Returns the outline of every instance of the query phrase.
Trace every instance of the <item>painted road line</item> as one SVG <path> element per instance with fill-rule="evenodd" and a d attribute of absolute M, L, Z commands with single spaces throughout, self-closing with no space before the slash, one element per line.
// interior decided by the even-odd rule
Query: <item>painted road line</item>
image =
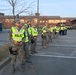
<path fill-rule="evenodd" d="M 66 45 L 54 44 L 50 44 L 50 46 L 57 46 L 61 47 L 59 46 L 68 47 L 76 47 L 76 45 Z"/>
<path fill-rule="evenodd" d="M 50 55 L 42 55 L 36 54 L 31 56 L 38 56 L 45 57 L 49 57 L 60 58 L 72 59 L 76 59 L 76 57 L 70 56 L 62 56 Z"/>

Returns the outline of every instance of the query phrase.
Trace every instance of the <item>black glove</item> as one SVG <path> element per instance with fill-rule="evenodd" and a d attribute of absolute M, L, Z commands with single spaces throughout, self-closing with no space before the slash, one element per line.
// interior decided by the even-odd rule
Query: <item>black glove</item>
<path fill-rule="evenodd" d="M 41 35 L 41 38 L 43 38 L 43 35 Z"/>
<path fill-rule="evenodd" d="M 31 43 L 33 44 L 34 43 L 34 39 L 31 39 Z"/>
<path fill-rule="evenodd" d="M 17 51 L 13 51 L 12 49 L 12 45 L 10 48 L 9 46 L 9 50 L 10 54 L 15 55 L 17 55 Z"/>

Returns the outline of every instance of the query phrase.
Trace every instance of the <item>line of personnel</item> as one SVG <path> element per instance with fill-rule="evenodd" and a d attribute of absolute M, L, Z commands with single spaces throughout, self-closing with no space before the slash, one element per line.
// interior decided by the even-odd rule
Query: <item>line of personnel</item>
<path fill-rule="evenodd" d="M 41 32 L 42 41 L 42 45 L 44 48 L 48 48 L 47 47 L 50 41 L 52 42 L 53 40 L 53 38 L 58 38 L 59 34 L 60 36 L 67 35 L 67 26 L 65 24 L 55 25 L 48 25 L 48 23 L 44 23 L 46 24 L 42 27 Z"/>
<path fill-rule="evenodd" d="M 59 26 L 48 25 L 46 22 L 45 25 L 42 27 L 41 32 L 42 33 L 39 32 L 37 27 L 34 22 L 35 21 L 29 21 L 26 23 L 22 24 L 19 22 L 15 22 L 15 26 L 11 27 L 11 31 L 10 31 L 8 36 L 9 38 L 10 43 L 11 47 L 10 45 L 9 49 L 11 56 L 11 72 L 12 74 L 15 73 L 16 69 L 15 65 L 16 67 L 16 61 L 18 57 L 19 61 L 19 65 L 20 71 L 24 72 L 22 71 L 24 71 L 23 65 L 24 67 L 25 61 L 29 63 L 33 63 L 32 62 L 30 59 L 30 54 L 34 54 L 39 52 L 36 51 L 37 45 L 37 39 L 39 36 L 40 35 L 42 39 L 42 44 L 43 48 L 47 48 L 48 45 L 51 40 L 52 43 L 53 38 L 57 37 L 58 38 L 59 33 L 61 35 L 65 34 L 66 35 L 65 33 L 67 29 L 65 27 L 65 31 L 64 29 L 63 31 L 64 27 L 63 25 L 59 27 Z"/>

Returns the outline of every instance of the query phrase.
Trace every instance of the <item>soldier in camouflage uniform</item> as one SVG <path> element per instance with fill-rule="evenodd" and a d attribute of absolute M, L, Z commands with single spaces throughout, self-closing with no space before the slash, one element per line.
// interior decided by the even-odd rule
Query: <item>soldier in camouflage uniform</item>
<path fill-rule="evenodd" d="M 58 25 L 57 27 L 56 32 L 56 36 L 58 39 L 60 29 Z"/>
<path fill-rule="evenodd" d="M 22 27 L 25 31 L 25 40 L 23 44 L 23 47 L 25 55 L 24 56 L 26 60 L 26 62 L 31 63 L 30 58 L 29 45 L 29 35 L 27 25 L 23 25 Z"/>
<path fill-rule="evenodd" d="M 41 31 L 42 35 L 41 33 L 42 40 L 42 44 L 43 48 L 47 48 L 47 44 L 48 42 L 47 37 L 48 27 L 47 29 L 47 24 L 45 22 L 45 26 L 42 27 L 42 33 Z"/>
<path fill-rule="evenodd" d="M 23 71 L 23 66 L 22 68 L 24 54 L 23 48 L 22 44 L 23 45 L 24 38 L 25 34 L 25 32 L 20 25 L 20 22 L 16 22 L 14 27 L 11 27 L 11 30 L 9 34 L 9 38 L 11 43 L 12 48 L 10 49 L 12 49 L 11 52 L 12 50 L 11 55 L 11 63 L 12 67 L 11 65 L 12 69 L 12 72 L 10 73 L 14 73 L 15 71 L 15 66 L 17 58 L 18 55 L 18 57 L 20 66 L 20 70 Z M 15 54 L 15 52 L 16 52 L 16 53 Z"/>
<path fill-rule="evenodd" d="M 52 25 L 49 25 L 49 28 L 48 28 L 50 32 L 49 33 L 49 41 L 53 42 L 53 29 Z"/>

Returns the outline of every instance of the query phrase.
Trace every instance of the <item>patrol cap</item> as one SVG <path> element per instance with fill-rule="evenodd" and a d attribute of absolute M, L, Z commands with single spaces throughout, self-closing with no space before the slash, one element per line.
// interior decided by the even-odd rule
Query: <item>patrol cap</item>
<path fill-rule="evenodd" d="M 20 24 L 20 21 L 16 21 L 15 23 Z"/>

